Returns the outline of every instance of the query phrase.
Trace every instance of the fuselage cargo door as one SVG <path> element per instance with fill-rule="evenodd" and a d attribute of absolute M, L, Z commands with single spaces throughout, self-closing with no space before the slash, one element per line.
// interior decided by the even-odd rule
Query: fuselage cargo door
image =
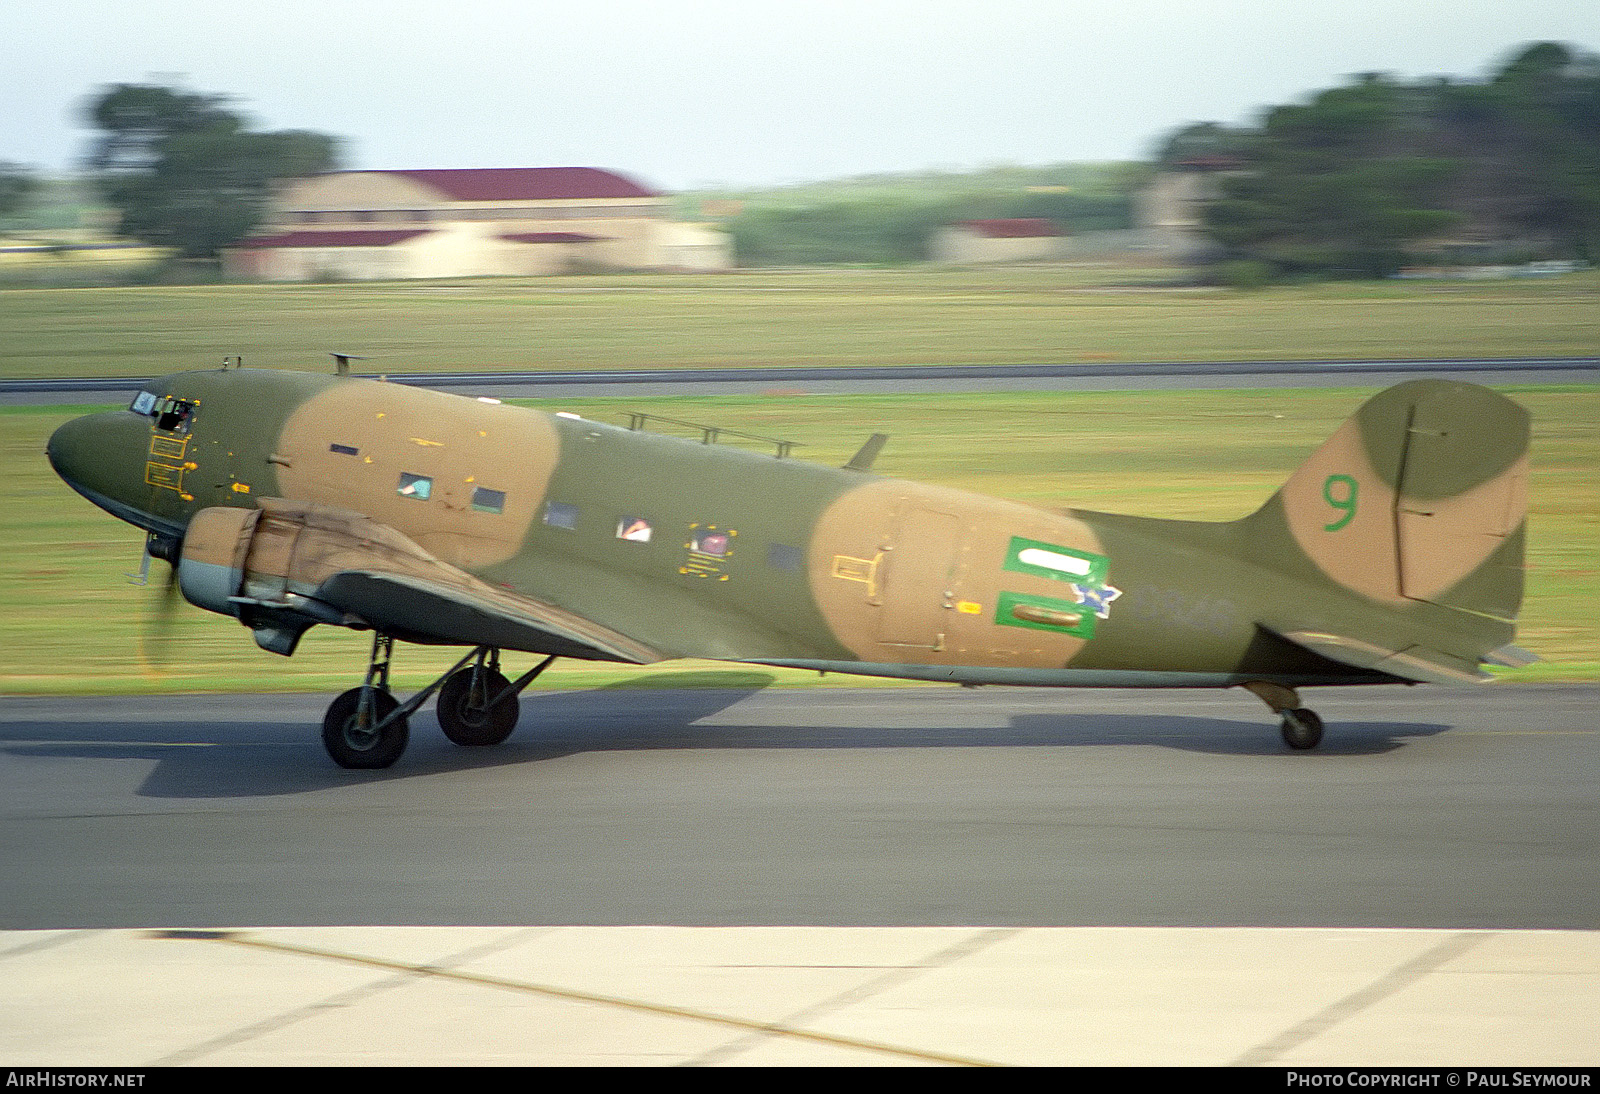
<path fill-rule="evenodd" d="M 951 514 L 908 506 L 899 513 L 889 547 L 884 554 L 878 641 L 886 645 L 931 650 L 944 647 L 947 615 L 957 598 L 963 528 L 962 520 Z"/>

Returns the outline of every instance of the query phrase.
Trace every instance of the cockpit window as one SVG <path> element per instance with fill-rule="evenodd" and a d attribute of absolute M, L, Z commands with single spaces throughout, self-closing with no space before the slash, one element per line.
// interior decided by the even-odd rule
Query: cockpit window
<path fill-rule="evenodd" d="M 178 433 L 188 433 L 191 426 L 196 404 L 191 401 L 167 397 L 153 408 L 156 419 L 156 429 Z"/>
<path fill-rule="evenodd" d="M 134 413 L 147 416 L 153 415 L 158 399 L 154 393 L 146 391 L 141 391 L 134 398 L 129 408 Z"/>

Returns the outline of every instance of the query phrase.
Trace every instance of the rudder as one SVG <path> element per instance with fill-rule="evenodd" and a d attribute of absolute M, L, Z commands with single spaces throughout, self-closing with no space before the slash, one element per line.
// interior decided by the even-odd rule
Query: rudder
<path fill-rule="evenodd" d="M 1367 598 L 1397 607 L 1424 602 L 1481 619 L 1484 642 L 1502 642 L 1520 607 L 1523 591 L 1523 541 L 1527 499 L 1529 414 L 1515 402 L 1482 386 L 1427 378 L 1399 384 L 1371 398 L 1300 467 L 1260 512 L 1243 522 L 1248 532 L 1266 532 L 1269 523 L 1285 528 L 1299 550 L 1328 579 Z M 1251 536 L 1261 553 L 1280 549 L 1275 535 Z"/>

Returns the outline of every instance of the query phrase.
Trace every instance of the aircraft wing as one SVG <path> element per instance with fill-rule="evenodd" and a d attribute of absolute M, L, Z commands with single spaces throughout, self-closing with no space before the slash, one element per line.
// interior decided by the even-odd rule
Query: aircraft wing
<path fill-rule="evenodd" d="M 583 659 L 646 663 L 662 660 L 662 654 L 620 632 L 556 606 L 486 582 L 434 556 L 395 529 L 356 512 L 305 502 L 261 497 L 258 510 L 216 507 L 203 510 L 191 520 L 179 564 L 179 581 L 185 596 L 194 604 L 235 616 L 251 627 L 263 648 L 288 655 L 305 629 L 317 622 L 368 627 L 407 641 L 429 644 L 483 645 Z"/>
<path fill-rule="evenodd" d="M 490 590 L 471 590 L 400 573 L 351 570 L 334 574 L 321 583 L 315 598 L 362 620 L 375 629 L 409 641 L 434 644 L 484 645 L 582 659 L 645 663 L 661 660 L 660 654 L 622 634 L 553 607 L 515 596 L 497 596 Z"/>
<path fill-rule="evenodd" d="M 1345 635 L 1299 630 L 1273 631 L 1286 640 L 1329 659 L 1360 668 L 1375 670 L 1410 681 L 1432 683 L 1484 682 L 1493 679 L 1477 663 L 1420 645 L 1410 645 L 1400 649 L 1391 649 Z"/>

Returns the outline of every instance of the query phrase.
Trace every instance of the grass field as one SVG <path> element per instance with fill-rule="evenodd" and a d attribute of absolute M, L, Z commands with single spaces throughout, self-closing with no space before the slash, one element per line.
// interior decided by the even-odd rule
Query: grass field
<path fill-rule="evenodd" d="M 1016 363 L 1133 360 L 1592 355 L 1600 352 L 1600 271 L 1539 280 L 1341 283 L 1242 291 L 1183 288 L 1160 283 L 1173 272 L 1065 266 L 994 269 L 911 268 L 751 271 L 714 275 L 651 274 L 439 282 L 0 290 L 0 377 L 142 376 L 210 366 L 238 353 L 253 367 L 323 368 L 330 350 L 365 356 L 370 371 L 799 365 Z"/>
<path fill-rule="evenodd" d="M 841 464 L 873 430 L 892 434 L 877 470 L 1031 502 L 1192 519 L 1230 519 L 1254 509 L 1372 390 L 1299 389 L 1291 391 L 1161 391 L 1143 392 L 573 400 L 543 406 L 616 422 L 629 410 L 644 410 L 802 441 L 801 457 Z M 151 622 L 158 589 L 132 587 L 121 576 L 138 564 L 142 536 L 79 499 L 55 478 L 41 454 L 48 433 L 78 409 L 20 408 L 0 411 L 0 440 L 8 473 L 0 486 L 0 692 L 15 694 L 89 691 L 339 689 L 356 684 L 365 663 L 368 637 L 325 627 L 313 628 L 292 660 L 261 652 L 239 624 L 181 604 L 164 633 Z M 1600 464 L 1600 388 L 1504 388 L 1533 412 L 1535 429 L 1528 591 L 1519 641 L 1546 661 L 1511 674 L 1516 679 L 1600 680 L 1600 506 L 1595 493 Z M 631 679 L 737 686 L 739 681 L 815 682 L 815 675 L 764 670 L 697 675 L 693 664 L 630 671 L 562 662 L 542 679 L 547 687 L 578 687 Z M 449 663 L 449 654 L 406 647 L 399 655 L 400 679 L 409 686 Z M 863 679 L 828 677 L 829 682 L 860 685 Z M 165 668 L 152 655 L 153 645 L 165 650 Z"/>

